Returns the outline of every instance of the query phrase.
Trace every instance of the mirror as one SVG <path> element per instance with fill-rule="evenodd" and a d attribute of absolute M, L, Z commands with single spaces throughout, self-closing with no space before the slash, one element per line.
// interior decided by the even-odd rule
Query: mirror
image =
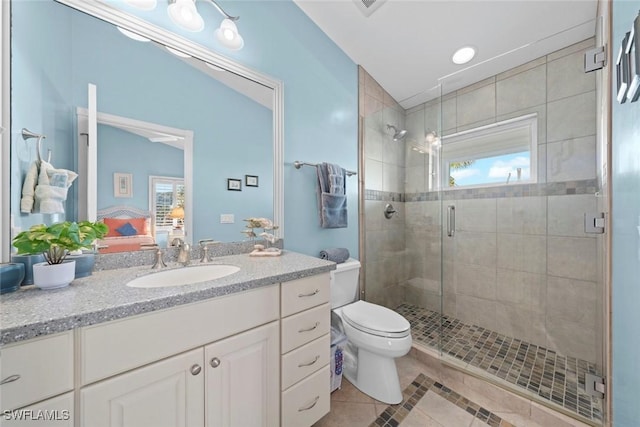
<path fill-rule="evenodd" d="M 282 226 L 282 83 L 235 63 L 185 39 L 98 2 L 64 0 L 71 8 L 57 2 L 12 2 L 12 99 L 11 210 L 14 232 L 36 223 L 91 218 L 91 213 L 109 207 L 100 205 L 116 203 L 150 211 L 153 201 L 149 194 L 152 177 L 179 178 L 174 166 L 184 161 L 184 218 L 172 218 L 172 223 L 185 228 L 188 240 L 211 238 L 222 241 L 242 241 L 243 219 L 250 216 L 270 217 Z M 22 141 L 19 131 L 23 126 L 46 136 L 42 149 L 52 151 L 51 162 L 55 167 L 79 172 L 81 178 L 69 188 L 64 214 L 25 214 L 20 212 L 21 192 L 26 173 L 36 157 L 34 141 Z M 187 161 L 160 140 L 173 137 L 165 135 L 141 135 L 137 132 L 98 123 L 92 132 L 76 111 L 90 107 L 86 89 L 89 82 L 97 86 L 96 115 L 117 117 L 193 133 L 193 162 Z M 97 146 L 97 174 L 93 175 L 82 149 L 87 145 L 85 132 L 98 140 L 89 148 Z M 135 41 L 127 37 L 113 24 L 141 35 L 156 42 Z M 228 179 L 240 180 L 241 191 L 228 191 Z M 124 192 L 117 197 L 114 180 L 122 178 Z M 221 215 L 233 215 L 234 223 L 221 224 Z M 160 155 L 152 146 L 161 148 L 168 160 L 160 161 Z M 136 140 L 147 139 L 147 148 L 138 147 Z M 91 187 L 96 188 L 95 205 L 91 202 Z M 166 225 L 166 212 L 159 221 Z M 164 46 L 173 47 L 171 54 Z"/>

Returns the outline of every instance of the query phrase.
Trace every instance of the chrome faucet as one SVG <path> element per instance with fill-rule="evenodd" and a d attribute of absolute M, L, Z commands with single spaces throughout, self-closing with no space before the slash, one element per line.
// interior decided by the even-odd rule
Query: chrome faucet
<path fill-rule="evenodd" d="M 218 244 L 222 242 L 219 242 L 212 239 L 203 239 L 199 241 L 200 248 L 201 252 L 201 256 L 200 261 L 202 263 L 211 261 L 211 256 L 209 252 L 209 246 L 214 244 Z"/>
<path fill-rule="evenodd" d="M 191 249 L 190 245 L 179 238 L 175 238 L 172 242 L 172 246 L 175 246 L 179 248 L 179 252 L 177 262 L 185 266 L 189 265 L 191 260 Z"/>

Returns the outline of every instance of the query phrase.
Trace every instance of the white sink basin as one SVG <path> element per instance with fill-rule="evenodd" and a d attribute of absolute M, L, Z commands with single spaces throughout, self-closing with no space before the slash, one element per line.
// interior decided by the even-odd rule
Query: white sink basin
<path fill-rule="evenodd" d="M 127 283 L 127 286 L 138 288 L 153 288 L 188 285 L 218 279 L 238 272 L 241 268 L 231 265 L 202 265 L 199 266 L 180 268 L 158 272 L 139 277 Z"/>

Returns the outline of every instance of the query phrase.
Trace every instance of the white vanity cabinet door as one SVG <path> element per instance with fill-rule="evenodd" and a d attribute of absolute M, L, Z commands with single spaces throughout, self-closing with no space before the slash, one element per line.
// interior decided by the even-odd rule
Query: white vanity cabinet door
<path fill-rule="evenodd" d="M 205 346 L 206 380 L 205 396 L 206 402 L 206 426 L 211 427 L 240 427 L 279 426 L 279 399 L 280 395 L 279 384 L 279 325 L 277 321 Z"/>
<path fill-rule="evenodd" d="M 166 427 L 204 427 L 204 380 L 203 349 L 199 348 L 152 364 L 92 385 L 81 390 L 80 406 L 82 427 L 139 427 L 143 426 Z"/>

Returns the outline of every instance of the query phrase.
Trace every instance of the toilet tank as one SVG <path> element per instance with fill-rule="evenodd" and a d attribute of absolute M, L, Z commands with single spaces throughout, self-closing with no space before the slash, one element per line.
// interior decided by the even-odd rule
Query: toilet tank
<path fill-rule="evenodd" d="M 349 258 L 346 262 L 337 264 L 336 269 L 330 272 L 330 280 L 331 302 L 332 310 L 358 300 L 359 282 L 360 262 L 355 259 Z"/>

